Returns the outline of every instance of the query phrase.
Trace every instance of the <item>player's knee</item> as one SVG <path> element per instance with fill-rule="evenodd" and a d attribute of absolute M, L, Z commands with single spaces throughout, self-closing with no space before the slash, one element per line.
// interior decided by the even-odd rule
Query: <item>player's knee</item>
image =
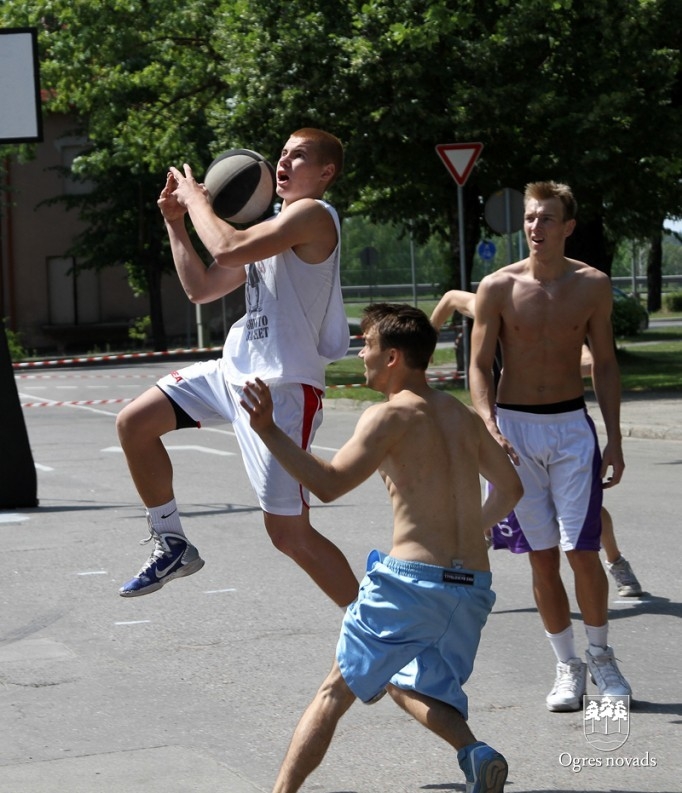
<path fill-rule="evenodd" d="M 322 684 L 318 690 L 317 695 L 318 700 L 325 702 L 331 709 L 344 712 L 352 705 L 356 698 L 338 669 L 336 663 L 332 671 Z"/>
<path fill-rule="evenodd" d="M 288 519 L 277 516 L 273 516 L 266 513 L 264 517 L 265 526 L 273 546 L 279 551 L 297 561 L 307 555 L 313 530 L 311 526 L 300 520 Z"/>
<path fill-rule="evenodd" d="M 588 550 L 574 550 L 566 553 L 567 559 L 574 573 L 590 575 L 603 573 L 603 567 L 600 560 L 598 551 Z"/>
<path fill-rule="evenodd" d="M 269 537 L 274 547 L 279 551 L 295 560 L 301 553 L 302 545 L 299 538 L 291 535 L 287 532 L 283 530 L 268 530 Z"/>
<path fill-rule="evenodd" d="M 133 434 L 134 414 L 129 404 L 121 410 L 117 416 L 115 424 L 118 437 L 121 442 L 123 443 Z"/>

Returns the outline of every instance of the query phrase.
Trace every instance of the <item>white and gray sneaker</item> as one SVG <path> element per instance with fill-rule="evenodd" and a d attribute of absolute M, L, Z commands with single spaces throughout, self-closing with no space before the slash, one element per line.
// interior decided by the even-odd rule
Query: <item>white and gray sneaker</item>
<path fill-rule="evenodd" d="M 571 658 L 566 663 L 558 662 L 556 669 L 556 677 L 553 688 L 547 696 L 546 703 L 548 710 L 555 712 L 570 712 L 580 710 L 583 704 L 583 696 L 586 690 L 586 665 L 578 658 Z"/>
<path fill-rule="evenodd" d="M 635 597 L 643 594 L 641 586 L 628 561 L 621 555 L 614 563 L 605 563 L 607 569 L 614 579 L 618 590 L 618 594 L 623 597 Z"/>
<path fill-rule="evenodd" d="M 601 695 L 610 696 L 626 696 L 632 694 L 631 687 L 618 668 L 613 649 L 609 645 L 601 655 L 594 655 L 588 650 L 585 655 L 592 682 L 596 685 Z"/>

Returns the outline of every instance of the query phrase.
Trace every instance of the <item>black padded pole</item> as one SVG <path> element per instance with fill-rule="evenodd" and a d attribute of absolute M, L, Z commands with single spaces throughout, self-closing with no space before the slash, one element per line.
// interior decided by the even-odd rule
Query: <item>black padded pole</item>
<path fill-rule="evenodd" d="M 4 322 L 0 321 L 0 509 L 37 507 L 38 503 L 37 494 L 37 479 L 23 414 L 19 399 L 6 336 Z"/>

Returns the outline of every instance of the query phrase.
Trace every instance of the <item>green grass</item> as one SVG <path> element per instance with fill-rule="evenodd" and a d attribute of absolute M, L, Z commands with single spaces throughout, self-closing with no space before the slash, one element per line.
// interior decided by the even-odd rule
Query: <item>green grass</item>
<path fill-rule="evenodd" d="M 635 337 L 617 340 L 617 354 L 620 367 L 623 392 L 642 393 L 679 393 L 682 398 L 682 327 L 675 327 L 650 329 Z M 359 357 L 353 356 L 331 364 L 327 369 L 328 398 L 347 398 L 366 401 L 378 401 L 382 399 L 381 395 L 363 386 L 356 387 L 364 383 L 363 364 Z M 460 382 L 455 384 L 440 384 L 436 386 L 452 393 L 466 403 L 470 404 L 469 394 Z M 437 349 L 434 358 L 434 366 L 454 362 L 454 349 Z"/>
<path fill-rule="evenodd" d="M 682 392 L 682 327 L 651 329 L 632 339 L 618 340 L 618 359 L 621 371 L 622 390 L 639 393 L 656 392 Z"/>
<path fill-rule="evenodd" d="M 364 366 L 362 360 L 356 355 L 331 364 L 327 367 L 326 374 L 327 387 L 326 398 L 344 398 L 362 401 L 381 401 L 384 397 L 377 392 L 364 386 Z M 442 382 L 435 386 L 454 394 L 464 402 L 470 404 L 469 394 L 464 388 L 462 383 L 448 383 Z M 433 362 L 434 368 L 444 364 L 453 363 L 455 358 L 454 349 L 437 349 L 434 355 Z"/>

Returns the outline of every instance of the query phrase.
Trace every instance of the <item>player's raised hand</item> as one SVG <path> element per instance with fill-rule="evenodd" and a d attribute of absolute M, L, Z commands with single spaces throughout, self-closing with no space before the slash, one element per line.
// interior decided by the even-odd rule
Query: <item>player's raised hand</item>
<path fill-rule="evenodd" d="M 240 402 L 242 406 L 250 416 L 250 425 L 257 433 L 261 433 L 274 425 L 273 414 L 273 403 L 269 387 L 259 378 L 255 378 L 255 382 L 248 381 L 244 387 L 244 397 Z"/>
<path fill-rule="evenodd" d="M 182 218 L 186 212 L 186 208 L 179 203 L 175 194 L 177 187 L 177 183 L 173 174 L 169 172 L 167 178 L 165 185 L 160 194 L 157 204 L 165 220 L 171 222 Z"/>
<path fill-rule="evenodd" d="M 204 185 L 197 182 L 189 165 L 185 163 L 182 171 L 174 167 L 170 167 L 170 172 L 174 179 L 176 186 L 173 195 L 181 206 L 187 207 L 190 201 L 199 195 L 208 201 L 208 193 Z"/>

